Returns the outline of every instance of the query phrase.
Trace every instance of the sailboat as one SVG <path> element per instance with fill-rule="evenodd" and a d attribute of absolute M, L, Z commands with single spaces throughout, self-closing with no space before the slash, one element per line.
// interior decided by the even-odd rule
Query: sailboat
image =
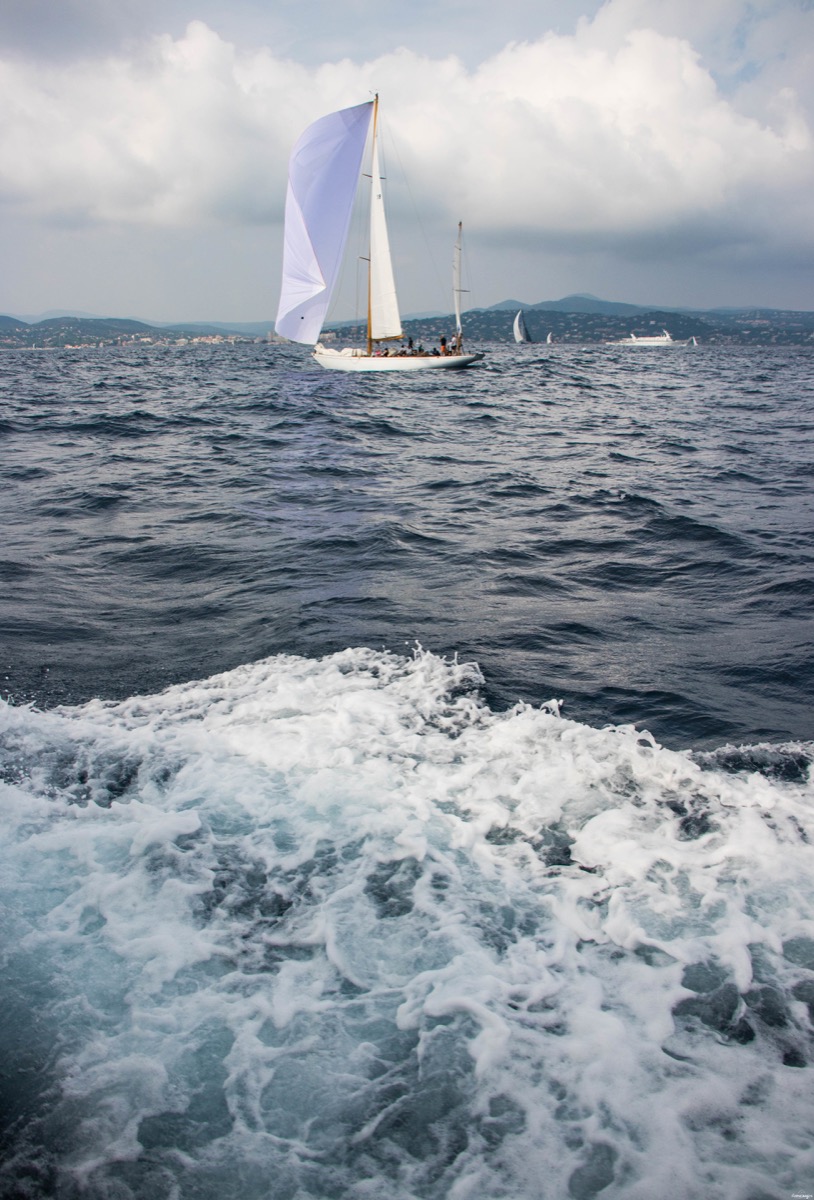
<path fill-rule="evenodd" d="M 526 326 L 522 310 L 519 310 L 515 317 L 513 324 L 513 330 L 514 338 L 516 343 L 527 343 L 532 341 Z"/>
<path fill-rule="evenodd" d="M 378 148 L 378 95 L 371 101 L 332 113 L 311 124 L 300 137 L 291 153 L 286 201 L 282 288 L 275 328 L 280 335 L 294 341 L 314 345 L 314 358 L 321 367 L 346 371 L 379 371 L 465 368 L 484 357 L 481 353 L 464 353 L 461 320 L 461 227 L 459 223 L 453 258 L 453 294 L 457 327 L 449 349 L 443 338 L 440 352 L 429 353 L 382 349 L 384 343 L 401 341 L 403 336 L 386 224 Z M 367 334 L 366 347 L 337 350 L 326 346 L 319 340 L 340 271 L 367 139 L 372 124 Z"/>

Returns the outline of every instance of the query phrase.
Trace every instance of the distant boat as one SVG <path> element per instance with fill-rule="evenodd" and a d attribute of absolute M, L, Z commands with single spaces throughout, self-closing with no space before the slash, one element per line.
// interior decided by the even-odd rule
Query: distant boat
<path fill-rule="evenodd" d="M 532 340 L 528 332 L 524 319 L 522 309 L 515 316 L 513 324 L 513 332 L 515 343 L 530 343 Z"/>
<path fill-rule="evenodd" d="M 546 344 L 550 344 L 549 345 L 553 343 L 553 339 L 552 332 L 549 331 L 546 338 Z"/>
<path fill-rule="evenodd" d="M 453 254 L 453 296 L 457 328 L 448 350 L 445 337 L 436 353 L 381 348 L 383 343 L 402 341 L 403 335 L 386 224 L 378 150 L 378 95 L 374 100 L 327 115 L 308 126 L 295 145 L 290 158 L 285 217 L 285 236 L 282 285 L 275 332 L 293 341 L 314 345 L 314 358 L 321 367 L 346 371 L 380 371 L 464 368 L 484 357 L 482 353 L 464 354 L 461 321 L 461 223 Z M 372 124 L 371 162 L 367 173 L 371 179 L 367 338 L 365 348 L 326 348 L 319 340 L 340 271 L 368 135 Z"/>
<path fill-rule="evenodd" d="M 660 335 L 637 335 L 633 333 L 626 337 L 607 344 L 633 346 L 644 348 L 649 347 L 672 346 L 684 346 L 690 344 L 697 344 L 694 337 L 689 341 L 676 341 L 665 328 Z"/>

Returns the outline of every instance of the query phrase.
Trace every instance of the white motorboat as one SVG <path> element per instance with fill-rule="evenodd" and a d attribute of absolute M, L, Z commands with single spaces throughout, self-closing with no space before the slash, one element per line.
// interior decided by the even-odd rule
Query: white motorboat
<path fill-rule="evenodd" d="M 635 346 L 641 348 L 667 346 L 681 346 L 691 344 L 687 341 L 676 341 L 667 330 L 663 329 L 661 334 L 653 335 L 638 335 L 632 332 L 629 336 L 609 344 L 618 345 Z M 690 342 L 695 345 L 694 337 Z"/>

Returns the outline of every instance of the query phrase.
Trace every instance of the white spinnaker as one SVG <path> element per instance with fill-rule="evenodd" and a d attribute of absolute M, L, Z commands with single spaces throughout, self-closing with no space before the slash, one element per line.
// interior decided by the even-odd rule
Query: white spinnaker
<path fill-rule="evenodd" d="M 340 270 L 374 102 L 370 101 L 328 115 L 311 124 L 298 139 L 291 154 L 286 205 L 282 286 L 275 328 L 278 334 L 295 341 L 312 344 L 318 340 Z"/>
<path fill-rule="evenodd" d="M 374 131 L 374 138 L 371 171 L 370 254 L 370 337 L 372 341 L 402 337 L 402 329 L 394 278 L 385 213 L 378 153 L 378 138 Z"/>
<path fill-rule="evenodd" d="M 522 311 L 519 311 L 514 320 L 513 329 L 515 341 L 519 343 L 527 342 L 530 340 L 524 319 Z"/>

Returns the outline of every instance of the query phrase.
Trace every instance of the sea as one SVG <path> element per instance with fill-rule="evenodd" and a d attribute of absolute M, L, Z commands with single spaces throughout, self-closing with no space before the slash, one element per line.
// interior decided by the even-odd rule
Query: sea
<path fill-rule="evenodd" d="M 814 349 L 741 347 L 490 346 L 470 371 L 355 376 L 318 369 L 300 346 L 249 344 L 0 353 L 0 912 L 0 1196 L 6 1200 L 782 1200 L 814 1196 L 814 654 Z"/>

